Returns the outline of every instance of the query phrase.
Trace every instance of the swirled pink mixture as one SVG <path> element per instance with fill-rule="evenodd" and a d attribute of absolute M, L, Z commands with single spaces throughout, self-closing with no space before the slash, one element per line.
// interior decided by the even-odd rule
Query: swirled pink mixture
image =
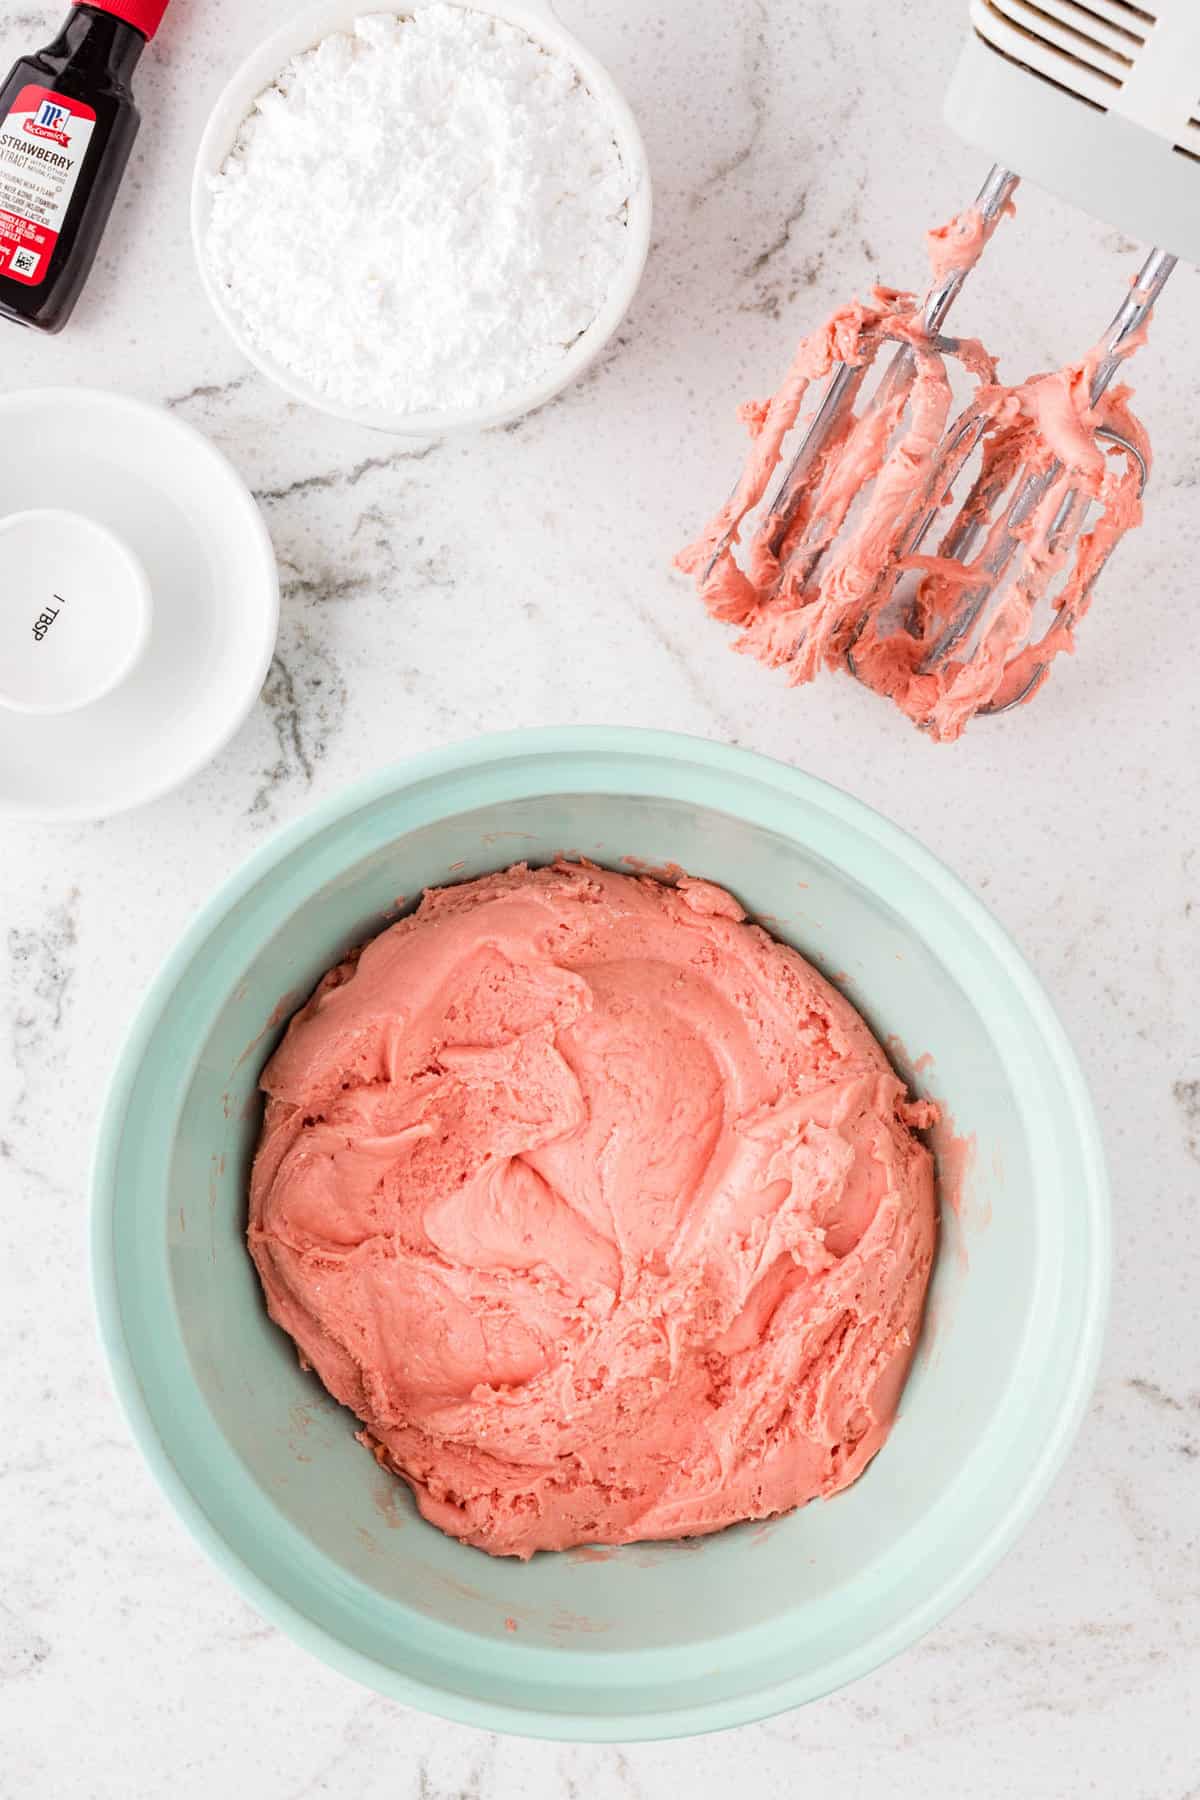
<path fill-rule="evenodd" d="M 725 891 L 685 876 L 677 885 L 565 864 L 532 872 L 524 867 L 426 895 L 420 908 L 327 974 L 266 1068 L 267 1115 L 252 1177 L 249 1242 L 273 1316 L 334 1396 L 360 1417 L 364 1444 L 411 1487 L 422 1514 L 450 1534 L 497 1555 L 706 1533 L 833 1494 L 858 1477 L 888 1436 L 917 1336 L 936 1238 L 932 1158 L 916 1134 L 934 1109 L 914 1103 L 856 1010 L 799 956 L 750 923 Z"/>

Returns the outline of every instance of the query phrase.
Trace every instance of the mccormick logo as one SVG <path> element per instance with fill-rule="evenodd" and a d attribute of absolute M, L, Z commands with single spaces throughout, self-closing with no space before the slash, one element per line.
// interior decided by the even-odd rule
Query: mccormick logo
<path fill-rule="evenodd" d="M 64 126 L 71 116 L 69 109 L 56 103 L 49 98 L 41 102 L 36 113 L 25 121 L 24 129 L 27 134 L 46 140 L 52 141 L 64 147 L 70 147 L 70 138 Z"/>

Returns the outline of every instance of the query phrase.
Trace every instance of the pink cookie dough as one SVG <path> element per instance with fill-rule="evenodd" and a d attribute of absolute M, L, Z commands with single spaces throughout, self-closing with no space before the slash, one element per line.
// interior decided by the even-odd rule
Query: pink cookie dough
<path fill-rule="evenodd" d="M 684 877 L 675 886 L 580 864 L 509 871 L 440 891 L 326 975 L 265 1069 L 266 1117 L 252 1176 L 248 1241 L 272 1315 L 331 1393 L 362 1420 L 361 1442 L 410 1487 L 423 1515 L 446 1532 L 495 1555 L 688 1536 L 780 1513 L 853 1483 L 887 1439 L 918 1334 L 936 1237 L 932 1158 L 916 1133 L 936 1111 L 907 1093 L 863 1019 L 808 963 L 755 926 L 721 888 Z"/>

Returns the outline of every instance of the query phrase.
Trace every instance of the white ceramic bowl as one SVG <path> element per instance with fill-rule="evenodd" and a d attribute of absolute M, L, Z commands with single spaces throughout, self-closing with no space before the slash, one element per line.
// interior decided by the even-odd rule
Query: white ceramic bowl
<path fill-rule="evenodd" d="M 223 167 L 258 96 L 271 86 L 291 59 L 336 32 L 350 30 L 359 16 L 392 10 L 408 14 L 433 0 L 396 0 L 393 6 L 362 0 L 323 0 L 322 4 L 304 10 L 265 40 L 240 67 L 214 106 L 197 155 L 192 188 L 192 235 L 201 280 L 218 317 L 248 360 L 281 389 L 315 409 L 376 429 L 413 437 L 482 429 L 508 423 L 543 405 L 582 376 L 618 328 L 638 288 L 648 252 L 651 224 L 651 183 L 644 144 L 632 112 L 604 67 L 558 22 L 549 0 L 472 0 L 471 10 L 490 14 L 525 31 L 531 38 L 570 61 L 608 114 L 631 184 L 625 260 L 600 312 L 551 375 L 536 384 L 514 390 L 500 401 L 476 408 L 396 412 L 343 405 L 316 391 L 250 339 L 209 268 L 205 248 L 212 208 L 211 179 Z"/>
<path fill-rule="evenodd" d="M 5 575 L 0 597 L 0 706 L 31 715 L 64 715 L 102 699 L 124 681 L 144 652 L 150 635 L 152 593 L 144 568 L 130 546 L 107 527 L 84 514 L 57 507 L 34 507 L 0 518 L 0 563 Z"/>

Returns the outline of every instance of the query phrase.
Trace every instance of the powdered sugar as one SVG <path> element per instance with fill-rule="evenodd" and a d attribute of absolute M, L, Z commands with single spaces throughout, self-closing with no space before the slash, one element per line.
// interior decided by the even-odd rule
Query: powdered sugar
<path fill-rule="evenodd" d="M 251 343 L 331 402 L 399 413 L 486 406 L 551 375 L 599 312 L 625 259 L 630 181 L 605 110 L 569 62 L 501 20 L 451 4 L 430 4 L 408 17 L 372 15 L 295 59 L 258 102 L 212 188 L 212 214 L 205 245 L 208 264 Z"/>

